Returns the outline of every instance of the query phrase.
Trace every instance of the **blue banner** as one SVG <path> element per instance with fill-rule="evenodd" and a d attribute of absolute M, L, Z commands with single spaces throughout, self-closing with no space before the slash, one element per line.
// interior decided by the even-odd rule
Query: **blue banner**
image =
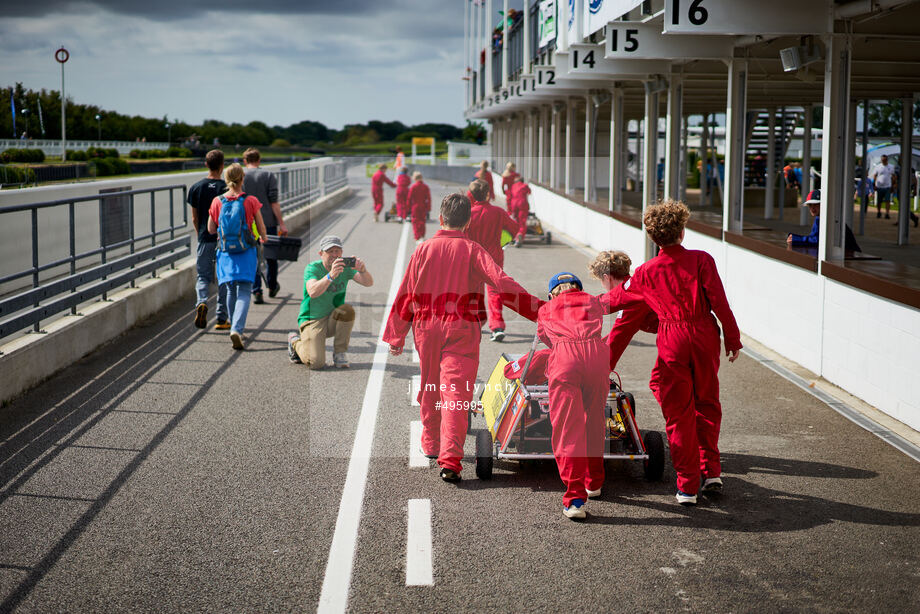
<path fill-rule="evenodd" d="M 11 105 L 12 122 L 13 130 L 13 139 L 17 138 L 16 119 L 16 111 L 12 87 L 10 93 L 11 97 L 10 101 Z"/>

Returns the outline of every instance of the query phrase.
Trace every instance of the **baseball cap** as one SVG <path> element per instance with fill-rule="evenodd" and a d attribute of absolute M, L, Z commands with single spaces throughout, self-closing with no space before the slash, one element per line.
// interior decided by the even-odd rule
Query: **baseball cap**
<path fill-rule="evenodd" d="M 338 236 L 334 235 L 327 235 L 321 239 L 320 244 L 320 250 L 324 251 L 328 251 L 331 247 L 343 247 L 343 242 Z"/>
<path fill-rule="evenodd" d="M 550 293 L 558 286 L 564 283 L 572 283 L 576 285 L 580 291 L 584 288 L 579 278 L 573 274 L 568 272 L 560 272 L 553 276 L 549 282 L 548 288 Z"/>
<path fill-rule="evenodd" d="M 803 203 L 803 206 L 814 204 L 820 204 L 820 189 L 815 189 L 810 191 L 806 197 L 806 199 Z"/>

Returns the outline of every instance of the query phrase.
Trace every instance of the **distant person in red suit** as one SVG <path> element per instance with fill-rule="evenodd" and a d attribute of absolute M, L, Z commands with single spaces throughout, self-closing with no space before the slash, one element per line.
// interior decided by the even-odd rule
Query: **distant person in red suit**
<path fill-rule="evenodd" d="M 502 191 L 506 198 L 506 205 L 510 214 L 513 216 L 514 214 L 510 207 L 510 203 L 507 199 L 507 194 L 514 181 L 517 176 L 515 164 L 512 162 L 507 162 L 505 171 L 502 174 Z"/>
<path fill-rule="evenodd" d="M 400 221 L 405 221 L 409 218 L 410 212 L 408 196 L 409 192 L 410 180 L 407 168 L 404 166 L 397 169 L 396 186 L 396 191 L 395 195 L 397 216 Z"/>
<path fill-rule="evenodd" d="M 494 201 L 495 197 L 492 174 L 490 170 L 488 161 L 483 160 L 481 164 L 480 170 L 476 172 L 475 177 L 488 185 L 488 196 L 487 198 L 489 202 Z"/>
<path fill-rule="evenodd" d="M 411 211 L 411 215 L 413 231 L 416 244 L 420 244 L 424 239 L 426 228 L 426 220 L 431 208 L 431 196 L 429 187 L 423 182 L 423 178 L 421 172 L 414 172 L 413 177 L 414 183 L 410 186 L 408 194 L 408 200 Z"/>
<path fill-rule="evenodd" d="M 374 206 L 374 216 L 375 222 L 379 221 L 379 214 L 384 206 L 383 184 L 385 183 L 392 187 L 397 185 L 386 176 L 387 164 L 380 164 L 377 170 L 372 177 L 372 186 L 371 190 Z"/>
<path fill-rule="evenodd" d="M 513 183 L 506 194 L 506 198 L 509 203 L 509 209 L 519 225 L 518 233 L 515 240 L 515 246 L 520 247 L 523 242 L 527 229 L 527 220 L 529 213 L 529 202 L 528 197 L 531 191 L 521 175 L 516 174 L 515 179 Z"/>

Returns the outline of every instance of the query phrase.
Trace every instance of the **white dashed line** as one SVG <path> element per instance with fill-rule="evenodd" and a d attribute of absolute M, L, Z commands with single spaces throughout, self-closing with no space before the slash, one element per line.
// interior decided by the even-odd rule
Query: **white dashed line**
<path fill-rule="evenodd" d="M 421 446 L 421 441 L 422 425 L 420 420 L 410 422 L 409 462 L 409 468 L 427 468 L 430 466 L 429 459 L 423 453 Z"/>
<path fill-rule="evenodd" d="M 408 519 L 406 565 L 406 586 L 433 586 L 431 511 L 431 504 L 429 499 L 410 499 L 408 503 Z"/>
<path fill-rule="evenodd" d="M 421 376 L 417 375 L 412 377 L 409 393 L 411 405 L 414 406 L 420 406 L 418 399 L 418 394 L 420 390 L 421 386 Z"/>

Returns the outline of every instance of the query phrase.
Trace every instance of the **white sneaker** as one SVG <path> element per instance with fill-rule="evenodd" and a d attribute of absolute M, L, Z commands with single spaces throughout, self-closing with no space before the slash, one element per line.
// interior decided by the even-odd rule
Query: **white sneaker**
<path fill-rule="evenodd" d="M 682 491 L 678 490 L 675 496 L 678 503 L 685 506 L 691 506 L 697 504 L 697 494 L 689 494 Z"/>
<path fill-rule="evenodd" d="M 563 513 L 567 518 L 574 519 L 583 519 L 587 516 L 584 508 L 585 502 L 580 499 L 574 499 L 569 507 L 564 507 Z"/>
<path fill-rule="evenodd" d="M 240 350 L 244 349 L 243 340 L 242 334 L 236 331 L 231 331 L 230 338 L 233 349 Z"/>
<path fill-rule="evenodd" d="M 335 368 L 350 368 L 350 364 L 347 358 L 347 356 L 344 352 L 342 353 L 333 353 L 333 364 Z"/>
<path fill-rule="evenodd" d="M 701 488 L 701 493 L 708 495 L 717 495 L 722 494 L 723 488 L 723 483 L 720 477 L 716 477 L 714 478 L 707 478 L 704 482 Z"/>
<path fill-rule="evenodd" d="M 592 490 L 588 489 L 587 494 L 588 498 L 596 498 L 601 496 L 602 490 L 603 489 Z"/>

